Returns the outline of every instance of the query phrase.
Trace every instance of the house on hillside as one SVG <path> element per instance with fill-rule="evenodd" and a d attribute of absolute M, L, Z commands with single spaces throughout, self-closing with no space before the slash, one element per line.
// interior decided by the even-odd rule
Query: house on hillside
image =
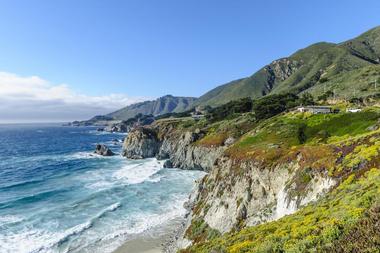
<path fill-rule="evenodd" d="M 346 112 L 357 113 L 357 112 L 361 112 L 363 110 L 359 108 L 347 108 Z"/>
<path fill-rule="evenodd" d="M 309 112 L 313 114 L 328 114 L 333 112 L 332 107 L 328 106 L 299 106 L 301 107 L 297 107 L 297 111 L 300 112 Z"/>
<path fill-rule="evenodd" d="M 195 120 L 199 120 L 205 117 L 205 115 L 200 114 L 196 114 L 192 113 L 191 117 Z"/>
<path fill-rule="evenodd" d="M 194 112 L 191 113 L 191 117 L 195 120 L 198 120 L 204 118 L 206 113 L 208 112 L 202 107 L 199 106 L 194 109 Z"/>

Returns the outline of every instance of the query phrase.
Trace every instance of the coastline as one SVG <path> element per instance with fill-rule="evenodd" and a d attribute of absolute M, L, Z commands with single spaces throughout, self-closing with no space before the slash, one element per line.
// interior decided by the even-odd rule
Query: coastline
<path fill-rule="evenodd" d="M 179 237 L 183 232 L 186 220 L 186 216 L 182 216 L 170 221 L 157 227 L 143 233 L 135 236 L 129 239 L 116 249 L 113 253 L 163 253 L 161 252 L 170 253 L 175 252 L 177 248 L 176 246 L 176 242 Z"/>

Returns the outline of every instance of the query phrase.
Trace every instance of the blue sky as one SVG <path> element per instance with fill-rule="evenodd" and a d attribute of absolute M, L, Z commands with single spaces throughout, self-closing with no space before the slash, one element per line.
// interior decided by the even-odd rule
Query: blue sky
<path fill-rule="evenodd" d="M 188 96 L 199 96 L 216 86 L 251 74 L 274 59 L 286 56 L 303 47 L 319 41 L 340 42 L 353 37 L 379 24 L 380 1 L 372 0 L 356 1 L 346 0 L 293 1 L 195 0 L 191 1 L 169 0 L 134 0 L 130 1 L 62 0 L 51 1 L 35 0 L 0 0 L 0 71 L 23 77 L 37 76 L 51 85 L 64 84 L 71 92 L 88 96 L 105 96 L 109 94 L 124 94 L 133 101 L 143 98 L 153 98 L 168 94 Z"/>

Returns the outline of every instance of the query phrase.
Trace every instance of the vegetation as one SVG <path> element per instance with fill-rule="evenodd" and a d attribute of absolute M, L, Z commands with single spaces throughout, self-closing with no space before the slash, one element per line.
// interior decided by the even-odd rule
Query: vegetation
<path fill-rule="evenodd" d="M 334 99 L 334 92 L 335 94 L 335 98 L 339 100 L 347 100 L 353 103 L 357 103 L 362 104 L 366 98 L 377 97 L 380 92 L 380 65 L 372 65 L 348 71 L 335 75 L 327 81 L 323 83 L 318 83 L 307 91 L 318 98 L 318 100 L 325 101 Z"/>
<path fill-rule="evenodd" d="M 195 111 L 192 109 L 190 110 L 189 110 L 182 112 L 177 112 L 179 113 L 175 112 L 165 113 L 166 114 L 159 115 L 155 117 L 156 120 L 168 118 L 174 117 L 172 118 L 180 118 L 189 117 L 191 116 L 191 112 Z"/>
<path fill-rule="evenodd" d="M 136 115 L 135 116 L 124 121 L 122 121 L 122 123 L 128 125 L 132 125 L 138 122 L 141 122 L 143 126 L 144 125 L 151 124 L 154 120 L 154 116 L 152 115 L 144 115 L 140 113 Z"/>
<path fill-rule="evenodd" d="M 299 105 L 310 105 L 314 104 L 313 98 L 307 92 L 300 97 L 292 93 L 286 93 L 284 94 L 277 94 L 264 97 L 255 101 L 253 106 L 253 110 L 255 114 L 257 120 L 260 120 L 272 117 L 284 111 L 295 107 Z"/>
<path fill-rule="evenodd" d="M 272 164 L 293 161 L 302 157 L 299 161 L 300 169 L 290 183 L 292 187 L 288 192 L 294 199 L 305 191 L 307 185 L 312 179 L 314 170 L 328 171 L 329 175 L 342 181 L 337 188 L 315 203 L 311 203 L 296 213 L 282 218 L 276 221 L 270 222 L 221 235 L 212 229 L 200 218 L 195 218 L 186 233 L 187 237 L 195 242 L 194 246 L 179 251 L 183 253 L 200 252 L 314 252 L 379 252 L 380 244 L 380 229 L 378 225 L 380 220 L 380 140 L 380 109 L 371 107 L 357 113 L 320 114 L 300 113 L 290 112 L 252 123 L 250 131 L 240 137 L 238 141 L 226 150 L 226 154 L 236 161 L 248 159 L 266 163 L 265 168 L 273 168 Z M 201 206 L 196 206 L 197 212 L 207 209 Z M 225 120 L 224 124 L 231 125 L 231 120 Z"/>
<path fill-rule="evenodd" d="M 344 140 L 354 140 L 353 138 L 369 132 L 371 127 L 377 128 L 380 111 L 377 109 L 368 109 L 358 113 L 318 114 L 314 115 L 307 113 L 289 113 L 270 118 L 258 123 L 256 127 L 241 137 L 241 139 L 227 150 L 226 154 L 233 158 L 238 160 L 253 159 L 264 162 L 270 163 L 297 153 L 303 152 L 310 157 L 314 150 L 318 150 L 318 153 L 334 160 L 338 158 L 331 156 L 338 152 L 334 151 L 334 145 Z M 313 154 L 314 158 L 317 155 Z"/>
<path fill-rule="evenodd" d="M 380 170 L 374 168 L 363 174 L 352 174 L 326 197 L 315 203 L 310 204 L 296 213 L 271 222 L 248 228 L 200 243 L 181 251 L 182 253 L 199 252 L 228 252 L 232 253 L 243 252 L 346 252 L 378 252 L 380 245 L 380 236 L 378 224 L 380 209 Z M 374 231 L 373 235 L 370 231 Z"/>
<path fill-rule="evenodd" d="M 188 238 L 195 242 L 199 242 L 204 241 L 211 240 L 220 236 L 220 232 L 216 230 L 211 228 L 205 223 L 203 219 L 197 218 L 192 221 L 192 222 L 190 226 L 185 233 L 186 233 L 187 238 Z"/>
<path fill-rule="evenodd" d="M 214 122 L 226 119 L 230 119 L 237 116 L 237 114 L 244 113 L 252 111 L 253 102 L 252 99 L 248 98 L 244 98 L 237 100 L 231 101 L 223 105 L 210 109 L 206 116 L 207 120 L 211 122 Z"/>
<path fill-rule="evenodd" d="M 234 117 L 230 117 L 226 119 L 211 123 L 210 124 L 206 118 L 204 121 L 196 122 L 194 126 L 201 128 L 206 135 L 195 143 L 201 146 L 210 147 L 223 146 L 226 139 L 230 137 L 236 139 L 240 138 L 244 134 L 251 130 L 254 125 L 257 124 L 253 113 L 244 113 L 242 114 L 237 114 L 236 113 Z"/>

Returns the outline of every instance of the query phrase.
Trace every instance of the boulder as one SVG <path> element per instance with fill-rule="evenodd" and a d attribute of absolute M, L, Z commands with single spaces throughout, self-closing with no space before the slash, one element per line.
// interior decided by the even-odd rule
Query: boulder
<path fill-rule="evenodd" d="M 225 147 L 226 146 L 229 146 L 233 144 L 236 140 L 236 139 L 232 137 L 228 137 L 224 142 Z"/>
<path fill-rule="evenodd" d="M 164 168 L 173 168 L 173 164 L 172 163 L 169 159 L 165 161 L 163 165 Z"/>
<path fill-rule="evenodd" d="M 106 156 L 113 156 L 114 154 L 106 145 L 102 144 L 97 144 L 96 147 L 94 154 L 95 153 L 99 155 Z"/>

